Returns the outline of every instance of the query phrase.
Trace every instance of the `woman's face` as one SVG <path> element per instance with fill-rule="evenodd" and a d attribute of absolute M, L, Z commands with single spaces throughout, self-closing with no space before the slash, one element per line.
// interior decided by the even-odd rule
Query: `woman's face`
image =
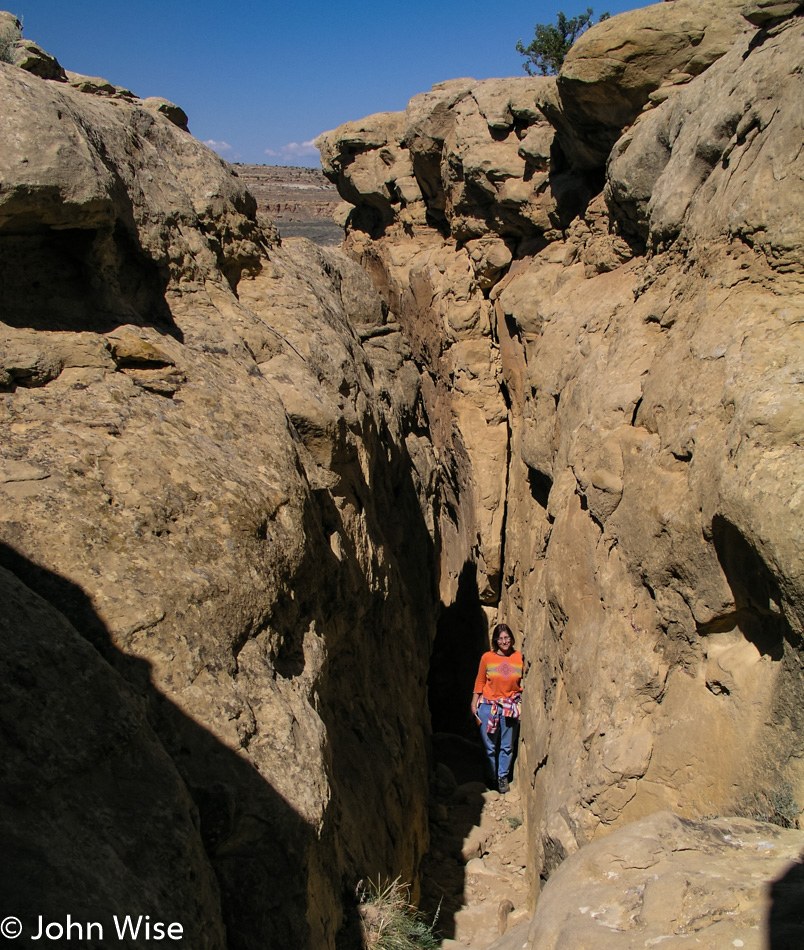
<path fill-rule="evenodd" d="M 506 655 L 511 654 L 513 647 L 513 643 L 511 635 L 506 632 L 501 632 L 497 638 L 498 648 L 497 652 Z"/>

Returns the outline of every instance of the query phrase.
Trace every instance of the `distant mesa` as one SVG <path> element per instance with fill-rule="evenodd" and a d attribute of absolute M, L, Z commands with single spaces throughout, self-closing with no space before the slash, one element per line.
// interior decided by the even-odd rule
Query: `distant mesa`
<path fill-rule="evenodd" d="M 257 200 L 258 212 L 269 217 L 278 228 L 282 237 L 305 237 L 320 245 L 339 245 L 343 238 L 343 229 L 333 219 L 333 214 L 341 201 L 336 186 L 328 181 L 319 169 L 303 167 L 260 165 L 236 163 L 237 174 Z"/>

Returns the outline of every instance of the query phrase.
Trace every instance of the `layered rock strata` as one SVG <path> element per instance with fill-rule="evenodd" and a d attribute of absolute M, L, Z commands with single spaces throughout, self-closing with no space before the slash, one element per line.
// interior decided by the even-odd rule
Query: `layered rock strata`
<path fill-rule="evenodd" d="M 282 237 L 305 237 L 323 246 L 338 246 L 342 240 L 342 229 L 332 218 L 341 201 L 334 186 L 322 176 L 320 169 L 303 167 L 237 164 L 236 168 L 238 176 L 257 200 L 258 213 L 264 213 L 279 230 Z"/>
<path fill-rule="evenodd" d="M 790 797 L 797 813 L 804 802 L 802 636 L 804 631 L 802 385 L 804 295 L 802 19 L 787 10 L 757 30 L 755 13 L 724 2 L 708 8 L 678 0 L 607 20 L 584 35 L 556 78 L 448 82 L 412 99 L 406 111 L 346 124 L 318 139 L 326 172 L 355 207 L 348 220 L 346 248 L 370 273 L 434 382 L 422 390 L 437 450 L 460 463 L 475 509 L 455 540 L 451 565 L 471 564 L 481 604 L 522 632 L 528 669 L 519 780 L 525 785 L 534 864 L 533 893 L 566 856 L 624 823 L 666 808 L 688 817 L 758 811 L 756 801 Z M 453 650 L 469 649 L 465 629 L 452 631 Z"/>

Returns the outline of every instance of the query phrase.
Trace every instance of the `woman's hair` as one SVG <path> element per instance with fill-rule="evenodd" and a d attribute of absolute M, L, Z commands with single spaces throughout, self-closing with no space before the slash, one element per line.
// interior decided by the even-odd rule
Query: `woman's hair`
<path fill-rule="evenodd" d="M 515 639 L 512 631 L 506 624 L 502 623 L 495 626 L 493 630 L 491 640 L 492 650 L 497 651 L 499 644 L 499 638 L 501 634 L 506 633 L 511 637 L 511 646 L 513 647 L 515 643 Z"/>

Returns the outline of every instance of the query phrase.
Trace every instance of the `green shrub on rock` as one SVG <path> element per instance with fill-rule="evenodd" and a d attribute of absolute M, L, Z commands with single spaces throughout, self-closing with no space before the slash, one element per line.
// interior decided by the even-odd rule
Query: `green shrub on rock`
<path fill-rule="evenodd" d="M 527 58 L 522 67 L 530 75 L 554 75 L 559 71 L 569 50 L 577 38 L 593 24 L 593 9 L 588 7 L 586 13 L 569 19 L 563 12 L 558 12 L 556 24 L 536 24 L 533 41 L 526 47 L 521 40 L 516 43 L 516 51 Z M 610 14 L 604 13 L 600 17 L 598 22 L 609 18 Z"/>

